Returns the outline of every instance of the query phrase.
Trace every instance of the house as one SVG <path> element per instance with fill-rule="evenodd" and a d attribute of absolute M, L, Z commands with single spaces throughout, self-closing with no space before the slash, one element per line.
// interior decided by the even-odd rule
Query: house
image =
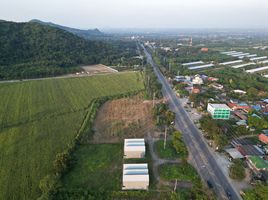
<path fill-rule="evenodd" d="M 268 164 L 265 160 L 258 156 L 250 156 L 248 157 L 247 158 L 247 162 L 249 167 L 253 170 L 258 172 L 261 171 L 268 171 Z"/>
<path fill-rule="evenodd" d="M 268 133 L 263 133 L 259 134 L 258 139 L 259 137 L 259 140 L 265 144 L 268 144 Z"/>
<path fill-rule="evenodd" d="M 209 87 L 212 87 L 218 90 L 221 90 L 225 87 L 222 85 L 217 83 L 213 83 L 209 85 L 211 86 Z"/>
<path fill-rule="evenodd" d="M 216 82 L 220 79 L 213 77 L 208 77 L 208 79 L 207 80 L 211 82 Z"/>
<path fill-rule="evenodd" d="M 247 121 L 245 120 L 240 120 L 236 122 L 236 125 L 241 126 L 248 126 Z"/>
<path fill-rule="evenodd" d="M 123 173 L 122 190 L 148 190 L 149 185 L 149 181 L 148 164 L 143 164 L 145 163 L 141 164 L 123 164 Z"/>
<path fill-rule="evenodd" d="M 264 154 L 264 153 L 260 148 L 255 145 L 248 145 L 250 144 L 243 145 L 239 144 L 241 145 L 237 145 L 237 147 L 236 147 L 239 152 L 244 156 L 263 156 Z"/>
<path fill-rule="evenodd" d="M 246 120 L 248 119 L 247 114 L 245 111 L 241 110 L 236 110 L 232 113 L 241 120 L 247 121 Z M 229 105 L 228 106 L 231 108 Z"/>
<path fill-rule="evenodd" d="M 200 75 L 195 75 L 195 76 L 192 80 L 192 84 L 195 85 L 202 85 L 204 83 L 202 77 L 201 79 Z"/>
<path fill-rule="evenodd" d="M 124 142 L 124 158 L 143 158 L 145 155 L 145 140 L 143 139 L 125 139 Z"/>
<path fill-rule="evenodd" d="M 210 50 L 207 48 L 201 48 L 201 50 L 199 51 L 204 52 L 208 52 Z"/>
<path fill-rule="evenodd" d="M 247 92 L 242 90 L 236 89 L 238 90 L 233 90 L 234 93 L 239 94 L 246 94 Z"/>
<path fill-rule="evenodd" d="M 211 115 L 213 119 L 229 119 L 230 117 L 230 113 L 231 109 L 225 104 L 214 104 L 208 103 L 207 110 Z"/>
<path fill-rule="evenodd" d="M 197 86 L 193 86 L 192 89 L 191 93 L 192 92 L 194 94 L 199 94 L 201 91 L 201 87 Z"/>
<path fill-rule="evenodd" d="M 250 110 L 251 109 L 249 105 L 245 103 L 236 103 L 228 102 L 227 105 L 234 111 L 240 109 L 246 111 L 244 112 L 249 112 Z"/>
<path fill-rule="evenodd" d="M 229 156 L 233 159 L 240 159 L 245 157 L 235 148 L 231 148 L 229 149 L 225 149 L 225 150 Z"/>

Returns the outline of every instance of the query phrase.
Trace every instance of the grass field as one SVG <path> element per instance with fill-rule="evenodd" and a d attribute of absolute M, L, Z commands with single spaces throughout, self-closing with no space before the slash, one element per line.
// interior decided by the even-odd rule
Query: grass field
<path fill-rule="evenodd" d="M 64 178 L 65 187 L 70 189 L 81 188 L 85 188 L 89 190 L 120 190 L 121 188 L 122 167 L 123 151 L 123 144 L 91 144 L 80 146 L 75 154 L 75 158 L 77 161 L 74 167 Z"/>
<path fill-rule="evenodd" d="M 164 150 L 164 140 L 157 140 L 159 141 L 155 142 L 155 146 L 157 153 L 160 158 L 167 159 L 176 159 L 180 158 L 178 153 L 177 153 L 175 148 L 174 148 L 171 140 L 169 140 L 166 142 L 166 146 Z"/>
<path fill-rule="evenodd" d="M 52 164 L 56 154 L 63 151 L 74 137 L 81 125 L 88 105 L 93 98 L 112 95 L 122 94 L 127 92 L 141 90 L 143 86 L 142 82 L 137 80 L 141 79 L 137 73 L 122 73 L 116 74 L 104 75 L 80 78 L 57 79 L 53 79 L 38 81 L 29 81 L 17 83 L 0 84 L 0 167 L 0 199 L 10 200 L 11 199 L 35 199 L 41 194 L 38 186 L 41 179 L 52 170 Z"/>
<path fill-rule="evenodd" d="M 160 176 L 163 180 L 167 180 L 168 181 L 177 179 L 179 181 L 189 181 L 198 184 L 200 184 L 200 178 L 197 173 L 196 171 L 190 164 L 186 163 L 183 163 L 179 164 L 165 164 L 160 166 L 159 168 Z"/>

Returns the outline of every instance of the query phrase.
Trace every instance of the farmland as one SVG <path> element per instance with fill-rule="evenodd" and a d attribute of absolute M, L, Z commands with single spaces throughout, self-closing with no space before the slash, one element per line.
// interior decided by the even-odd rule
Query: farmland
<path fill-rule="evenodd" d="M 38 81 L 28 81 L 16 83 L 0 84 L 0 94 L 1 98 L 0 105 L 0 185 L 0 199 L 35 199 L 41 194 L 38 186 L 41 179 L 52 170 L 52 164 L 56 154 L 63 151 L 73 139 L 80 127 L 86 112 L 87 107 L 94 98 L 122 94 L 143 89 L 143 85 L 141 81 L 141 76 L 137 73 L 122 73 L 118 74 L 103 75 L 80 78 L 53 79 Z"/>

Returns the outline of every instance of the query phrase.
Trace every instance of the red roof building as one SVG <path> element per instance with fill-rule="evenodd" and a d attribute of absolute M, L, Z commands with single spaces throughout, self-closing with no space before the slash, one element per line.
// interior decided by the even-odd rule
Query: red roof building
<path fill-rule="evenodd" d="M 236 103 L 228 102 L 227 104 L 232 110 L 236 110 L 240 109 L 246 111 L 247 112 L 251 109 L 249 105 L 244 103 Z"/>
<path fill-rule="evenodd" d="M 264 143 L 267 144 L 268 144 L 268 134 L 263 134 L 263 133 L 259 135 L 259 140 Z"/>
<path fill-rule="evenodd" d="M 208 52 L 210 50 L 207 48 L 201 48 L 201 52 Z"/>

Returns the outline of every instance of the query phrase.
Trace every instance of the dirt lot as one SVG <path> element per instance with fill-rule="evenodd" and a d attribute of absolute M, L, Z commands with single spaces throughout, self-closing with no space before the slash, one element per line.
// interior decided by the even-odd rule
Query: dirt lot
<path fill-rule="evenodd" d="M 105 73 L 114 73 L 118 72 L 118 71 L 107 66 L 100 64 L 96 65 L 84 66 L 82 68 L 84 69 L 87 74 L 91 75 Z"/>
<path fill-rule="evenodd" d="M 153 121 L 152 114 L 152 108 L 153 106 L 152 101 L 145 101 L 142 96 L 138 96 L 109 101 L 104 104 L 99 111 L 95 121 L 94 128 L 95 132 L 93 140 L 94 143 L 113 143 L 121 141 L 125 138 L 139 137 L 143 137 L 149 132 L 153 132 L 155 128 Z"/>

